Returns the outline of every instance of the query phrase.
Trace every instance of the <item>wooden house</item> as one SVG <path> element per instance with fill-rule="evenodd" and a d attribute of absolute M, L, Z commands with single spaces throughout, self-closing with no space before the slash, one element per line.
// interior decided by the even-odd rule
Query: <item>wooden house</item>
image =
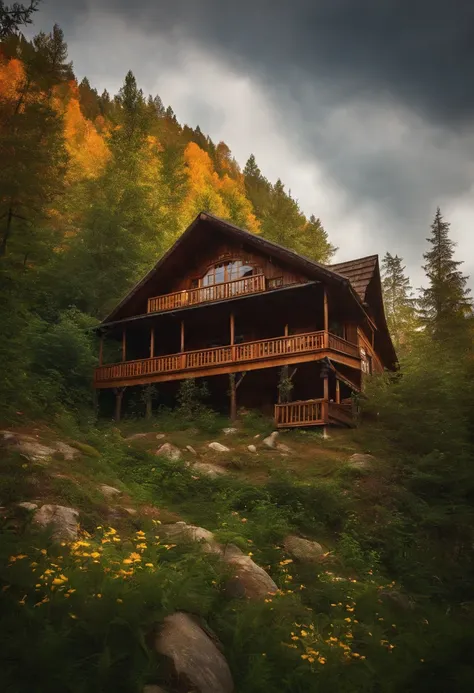
<path fill-rule="evenodd" d="M 122 398 L 129 388 L 157 383 L 159 392 L 171 402 L 183 378 L 205 379 L 211 394 L 212 404 L 218 409 L 229 411 L 233 419 L 238 407 L 253 408 L 272 414 L 278 427 L 336 424 L 350 425 L 352 420 L 351 395 L 363 390 L 364 378 L 373 373 L 396 369 L 396 356 L 385 320 L 378 260 L 376 255 L 330 266 L 318 264 L 288 249 L 206 213 L 201 213 L 154 267 L 101 323 L 100 366 L 95 370 L 94 388 L 111 390 L 116 394 L 115 413 L 120 418 Z M 114 343 L 117 355 L 112 363 L 104 363 L 104 355 Z"/>

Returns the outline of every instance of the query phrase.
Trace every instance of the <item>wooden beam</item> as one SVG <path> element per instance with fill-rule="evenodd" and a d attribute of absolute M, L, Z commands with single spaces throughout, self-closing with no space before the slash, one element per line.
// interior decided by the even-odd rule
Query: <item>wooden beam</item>
<path fill-rule="evenodd" d="M 285 324 L 284 331 L 284 336 L 287 337 L 288 335 L 288 324 Z"/>
<path fill-rule="evenodd" d="M 230 345 L 233 346 L 235 342 L 235 317 L 233 312 L 231 312 L 230 315 Z"/>
<path fill-rule="evenodd" d="M 103 334 L 100 334 L 99 349 L 99 366 L 102 366 L 103 364 L 103 350 L 104 338 Z"/>
<path fill-rule="evenodd" d="M 323 381 L 324 387 L 324 392 L 323 399 L 327 402 L 329 399 L 329 380 L 327 376 L 326 376 Z"/>
<path fill-rule="evenodd" d="M 324 331 L 328 333 L 329 327 L 328 304 L 328 302 L 327 290 L 324 286 L 324 301 L 323 305 L 324 313 Z"/>
<path fill-rule="evenodd" d="M 236 383 L 236 389 L 238 389 L 247 373 L 245 370 L 241 375 L 239 379 Z"/>
<path fill-rule="evenodd" d="M 339 404 L 340 404 L 340 382 L 338 378 L 336 378 L 336 403 Z"/>
<path fill-rule="evenodd" d="M 181 320 L 181 324 L 180 343 L 180 351 L 183 352 L 184 352 L 185 340 L 184 321 L 185 320 Z"/>
<path fill-rule="evenodd" d="M 150 331 L 150 358 L 154 358 L 154 340 L 155 336 L 154 327 L 152 327 Z"/>
<path fill-rule="evenodd" d="M 122 331 L 122 361 L 125 362 L 126 360 L 126 332 L 125 327 Z"/>

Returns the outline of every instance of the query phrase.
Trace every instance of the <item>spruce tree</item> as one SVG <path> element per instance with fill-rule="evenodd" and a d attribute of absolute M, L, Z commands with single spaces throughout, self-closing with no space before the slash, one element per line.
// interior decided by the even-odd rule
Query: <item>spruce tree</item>
<path fill-rule="evenodd" d="M 9 6 L 5 5 L 4 1 L 0 0 L 0 40 L 19 31 L 20 26 L 27 25 L 32 23 L 32 14 L 37 11 L 40 0 L 30 0 L 30 4 L 28 6 L 22 5 L 16 2 Z"/>
<path fill-rule="evenodd" d="M 450 224 L 444 220 L 438 206 L 431 228 L 431 236 L 427 239 L 431 247 L 423 256 L 427 263 L 423 267 L 429 281 L 429 287 L 421 289 L 421 297 L 419 303 L 421 321 L 434 336 L 440 338 L 449 338 L 457 328 L 468 327 L 465 319 L 472 311 L 471 301 L 469 297 L 470 290 L 466 286 L 468 277 L 463 275 L 459 268 L 462 262 L 453 260 L 456 245 L 449 236 Z"/>
<path fill-rule="evenodd" d="M 330 243 L 328 239 L 328 235 L 323 226 L 320 219 L 315 217 L 315 215 L 311 215 L 309 219 L 304 226 L 301 232 L 297 237 L 295 250 L 302 255 L 317 262 L 326 264 L 329 263 L 337 248 Z"/>
<path fill-rule="evenodd" d="M 262 174 L 256 162 L 255 156 L 251 154 L 245 166 L 243 171 L 246 195 L 252 204 L 257 219 L 262 222 L 268 210 L 270 203 L 271 193 L 272 187 L 270 183 Z"/>
<path fill-rule="evenodd" d="M 416 323 L 414 300 L 409 278 L 405 274 L 405 268 L 402 264 L 402 259 L 397 255 L 393 256 L 388 251 L 382 261 L 382 284 L 385 312 L 389 329 L 394 345 L 397 350 L 406 345 Z"/>

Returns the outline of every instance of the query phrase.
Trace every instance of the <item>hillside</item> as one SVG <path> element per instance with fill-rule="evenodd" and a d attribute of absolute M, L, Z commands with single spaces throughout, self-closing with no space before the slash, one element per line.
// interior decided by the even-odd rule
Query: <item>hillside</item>
<path fill-rule="evenodd" d="M 458 648 L 472 619 L 468 611 L 455 609 L 447 620 L 442 586 L 433 592 L 431 572 L 442 557 L 425 555 L 414 527 L 416 497 L 400 484 L 399 471 L 381 453 L 381 447 L 367 449 L 368 431 L 334 431 L 327 441 L 316 431 L 283 433 L 268 447 L 269 422 L 249 414 L 232 431 L 218 418 L 184 424 L 168 414 L 145 424 L 132 422 L 85 431 L 70 427 L 26 426 L 2 433 L 2 608 L 4 637 L 1 652 L 5 690 L 79 691 L 84 690 L 158 691 L 204 691 L 358 691 L 465 690 L 473 667 Z M 52 512 L 55 505 L 79 511 L 78 517 L 69 511 Z M 218 443 L 226 449 L 212 450 L 208 443 Z"/>

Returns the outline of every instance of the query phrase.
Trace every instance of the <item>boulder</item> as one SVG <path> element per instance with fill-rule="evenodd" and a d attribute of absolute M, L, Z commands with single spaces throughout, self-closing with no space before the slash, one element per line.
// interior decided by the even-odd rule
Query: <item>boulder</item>
<path fill-rule="evenodd" d="M 276 441 L 279 434 L 278 431 L 274 431 L 267 437 L 262 440 L 263 444 L 267 447 L 273 449 L 276 447 Z"/>
<path fill-rule="evenodd" d="M 380 598 L 387 603 L 391 603 L 397 607 L 402 611 L 411 611 L 414 607 L 414 602 L 406 595 L 398 590 L 394 589 L 384 589 L 379 594 Z"/>
<path fill-rule="evenodd" d="M 165 537 L 169 541 L 177 543 L 182 542 L 196 542 L 202 544 L 203 550 L 209 553 L 221 553 L 221 549 L 219 545 L 215 540 L 213 533 L 206 529 L 198 526 L 188 525 L 186 522 L 180 521 L 175 523 L 163 525 L 159 528 L 160 535 Z"/>
<path fill-rule="evenodd" d="M 256 453 L 257 451 L 257 449 L 255 445 L 251 444 L 247 446 L 248 451 L 252 453 Z"/>
<path fill-rule="evenodd" d="M 233 427 L 223 428 L 222 430 L 225 435 L 229 435 L 233 434 L 237 432 L 237 428 Z"/>
<path fill-rule="evenodd" d="M 157 435 L 156 433 L 155 439 L 160 440 L 165 438 L 167 436 L 163 433 L 158 433 Z"/>
<path fill-rule="evenodd" d="M 127 514 L 131 516 L 135 516 L 137 514 L 137 510 L 133 508 L 128 507 L 124 507 L 123 509 Z"/>
<path fill-rule="evenodd" d="M 287 454 L 292 452 L 292 449 L 288 446 L 287 445 L 282 443 L 278 443 L 276 446 L 276 449 L 282 453 L 283 453 Z"/>
<path fill-rule="evenodd" d="M 376 458 L 370 454 L 366 454 L 356 453 L 351 456 L 348 461 L 348 466 L 353 469 L 357 469 L 367 471 L 373 469 L 374 465 L 376 462 Z"/>
<path fill-rule="evenodd" d="M 105 497 L 110 498 L 112 498 L 122 493 L 120 490 L 114 487 L 107 485 L 104 484 L 99 487 L 99 490 L 103 493 Z"/>
<path fill-rule="evenodd" d="M 186 450 L 195 456 L 197 456 L 197 453 L 195 449 L 190 445 L 186 445 Z"/>
<path fill-rule="evenodd" d="M 225 658 L 215 643 L 197 623 L 191 616 L 182 612 L 177 612 L 165 618 L 162 627 L 155 640 L 155 648 L 158 653 L 169 659 L 179 687 L 187 691 L 191 689 L 197 693 L 233 693 L 234 687 L 230 670 Z"/>
<path fill-rule="evenodd" d="M 192 465 L 192 469 L 198 473 L 206 475 L 212 478 L 227 474 L 226 470 L 216 465 L 209 463 L 205 463 L 197 462 Z"/>
<path fill-rule="evenodd" d="M 250 599 L 260 599 L 265 597 L 278 591 L 278 587 L 266 571 L 255 563 L 250 556 L 244 554 L 236 547 L 230 546 L 225 549 L 223 556 L 224 562 L 228 565 L 232 572 L 232 576 L 227 585 L 227 590 L 230 596 L 235 597 L 244 597 Z"/>
<path fill-rule="evenodd" d="M 312 541 L 293 535 L 289 535 L 284 540 L 283 545 L 286 552 L 294 558 L 300 561 L 311 562 L 318 562 L 323 559 L 325 552 L 322 546 L 318 542 Z"/>
<path fill-rule="evenodd" d="M 53 538 L 57 541 L 72 541 L 77 539 L 79 527 L 78 521 L 79 511 L 72 508 L 58 505 L 48 504 L 36 510 L 33 518 L 34 522 L 43 528 L 51 526 Z"/>
<path fill-rule="evenodd" d="M 35 511 L 38 507 L 39 506 L 35 503 L 29 502 L 24 501 L 26 502 L 20 502 L 16 504 L 17 506 L 18 507 L 30 512 Z"/>
<path fill-rule="evenodd" d="M 65 460 L 70 461 L 74 460 L 81 452 L 79 450 L 61 441 L 57 441 L 55 444 L 56 450 L 63 455 Z"/>
<path fill-rule="evenodd" d="M 158 456 L 162 456 L 166 458 L 171 461 L 178 461 L 182 458 L 181 451 L 177 447 L 170 443 L 165 443 L 154 453 Z"/>
<path fill-rule="evenodd" d="M 3 444 L 9 447 L 14 447 L 27 458 L 31 461 L 42 461 L 53 456 L 57 450 L 55 448 L 44 445 L 38 441 L 35 437 L 28 435 L 4 430 L 0 432 Z"/>
<path fill-rule="evenodd" d="M 218 452 L 228 452 L 231 450 L 227 447 L 217 442 L 212 442 L 208 444 L 209 448 Z"/>

